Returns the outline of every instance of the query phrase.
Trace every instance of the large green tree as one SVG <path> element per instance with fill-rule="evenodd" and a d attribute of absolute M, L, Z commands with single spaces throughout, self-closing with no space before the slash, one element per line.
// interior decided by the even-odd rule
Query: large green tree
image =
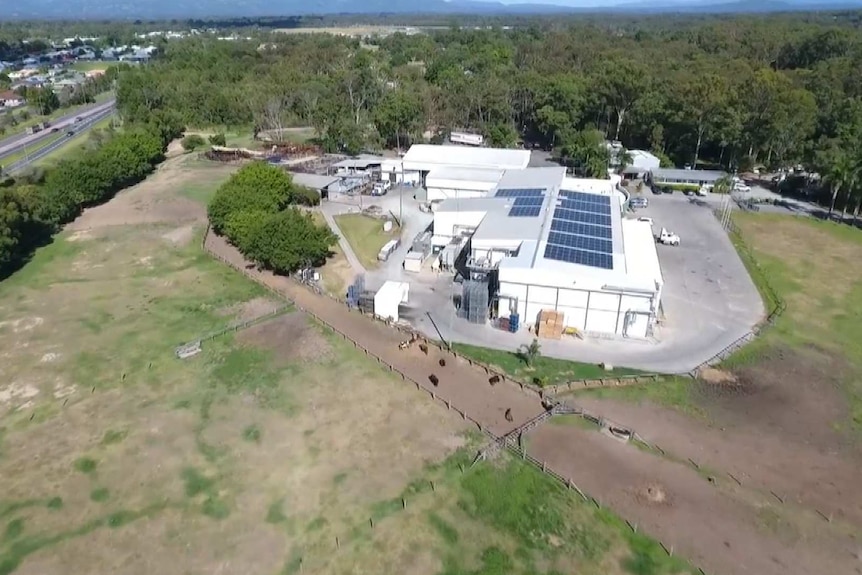
<path fill-rule="evenodd" d="M 254 162 L 243 167 L 234 174 L 217 190 L 208 207 L 209 220 L 214 231 L 219 234 L 225 233 L 228 222 L 232 215 L 240 212 L 261 211 L 268 213 L 278 212 L 291 202 L 292 180 L 289 174 L 282 169 L 264 162 Z"/>

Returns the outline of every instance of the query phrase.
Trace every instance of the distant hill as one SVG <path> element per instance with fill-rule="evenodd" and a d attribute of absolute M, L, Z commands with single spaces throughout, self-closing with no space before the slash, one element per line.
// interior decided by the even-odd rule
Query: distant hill
<path fill-rule="evenodd" d="M 682 13 L 756 13 L 809 10 L 835 10 L 859 8 L 858 0 L 760 0 L 723 2 L 715 0 L 637 0 L 598 7 L 570 0 L 548 0 L 548 4 L 506 4 L 490 1 L 462 0 L 425 0 L 420 3 L 410 0 L 129 0 L 27 0 L 18 2 L 3 2 L 8 5 L 0 9 L 0 20 L 40 19 L 103 20 L 109 19 L 140 20 L 235 18 L 242 17 L 327 15 L 340 14 L 438 14 L 513 15 L 567 13 L 625 13 L 629 14 Z"/>

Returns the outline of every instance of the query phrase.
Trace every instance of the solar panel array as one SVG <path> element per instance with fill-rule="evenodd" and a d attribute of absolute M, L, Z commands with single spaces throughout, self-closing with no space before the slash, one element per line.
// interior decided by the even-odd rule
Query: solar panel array
<path fill-rule="evenodd" d="M 529 189 L 507 189 L 499 190 L 495 193 L 495 197 L 511 198 L 532 197 L 543 197 L 545 193 L 545 189 L 539 189 L 531 188 Z"/>
<path fill-rule="evenodd" d="M 544 257 L 550 259 L 605 269 L 613 269 L 613 247 L 611 227 L 611 197 L 562 190 L 559 194 L 560 201 L 554 213 Z"/>
<path fill-rule="evenodd" d="M 514 200 L 511 208 L 508 214 L 509 217 L 538 217 L 541 212 L 541 207 L 545 198 L 544 196 L 545 190 L 541 189 L 506 189 L 497 191 L 494 197 L 500 197 L 509 198 Z"/>

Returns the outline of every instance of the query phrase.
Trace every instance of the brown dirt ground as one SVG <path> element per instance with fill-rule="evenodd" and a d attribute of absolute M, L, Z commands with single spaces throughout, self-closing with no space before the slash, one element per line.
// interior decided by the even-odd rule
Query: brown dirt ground
<path fill-rule="evenodd" d="M 241 331 L 237 338 L 240 343 L 255 346 L 273 351 L 277 361 L 282 364 L 298 361 L 311 361 L 324 360 L 332 356 L 332 349 L 327 340 L 321 335 L 320 331 L 311 325 L 307 315 L 300 313 L 290 313 Z"/>
<path fill-rule="evenodd" d="M 543 425 L 529 433 L 528 450 L 555 470 L 572 479 L 584 491 L 637 525 L 639 530 L 655 537 L 708 572 L 726 575 L 810 575 L 816 573 L 852 573 L 860 564 L 853 556 L 854 549 L 845 541 L 838 541 L 830 535 L 815 531 L 803 541 L 786 542 L 764 528 L 760 514 L 753 508 L 726 491 L 717 488 L 688 466 L 666 460 L 632 446 L 611 440 L 596 432 L 572 426 Z"/>
<path fill-rule="evenodd" d="M 733 474 L 746 486 L 767 492 L 773 491 L 796 504 L 862 527 L 862 492 L 858 488 L 859 471 L 862 461 L 858 448 L 833 424 L 846 419 L 846 405 L 836 384 L 842 376 L 839 362 L 815 350 L 787 352 L 776 350 L 753 367 L 746 367 L 733 374 L 730 380 L 696 383 L 695 403 L 706 415 L 706 420 L 693 418 L 671 409 L 649 403 L 636 404 L 579 396 L 575 400 L 579 405 L 630 426 L 648 441 L 683 459 L 690 458 L 704 466 Z"/>
<path fill-rule="evenodd" d="M 88 209 L 73 222 L 67 226 L 68 230 L 79 232 L 108 226 L 125 225 L 167 223 L 185 224 L 205 221 L 206 213 L 205 206 L 176 194 L 176 190 L 184 184 L 193 182 L 197 176 L 195 169 L 183 166 L 194 158 L 189 155 L 171 155 L 168 159 L 159 166 L 154 174 L 142 182 L 120 193 L 108 203 Z"/>

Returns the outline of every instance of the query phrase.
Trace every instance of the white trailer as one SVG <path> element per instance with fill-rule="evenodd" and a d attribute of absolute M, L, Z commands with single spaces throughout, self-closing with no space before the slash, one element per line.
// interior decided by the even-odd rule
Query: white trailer
<path fill-rule="evenodd" d="M 461 132 L 451 132 L 449 138 L 450 142 L 454 144 L 458 144 L 476 146 L 480 146 L 484 145 L 484 135 Z"/>
<path fill-rule="evenodd" d="M 384 320 L 399 321 L 399 305 L 407 303 L 409 291 L 409 283 L 403 282 L 387 281 L 383 285 L 377 292 L 374 297 L 374 315 Z"/>
<path fill-rule="evenodd" d="M 381 249 L 378 254 L 378 261 L 387 261 L 390 256 L 400 245 L 400 240 L 394 239 L 386 243 Z"/>

